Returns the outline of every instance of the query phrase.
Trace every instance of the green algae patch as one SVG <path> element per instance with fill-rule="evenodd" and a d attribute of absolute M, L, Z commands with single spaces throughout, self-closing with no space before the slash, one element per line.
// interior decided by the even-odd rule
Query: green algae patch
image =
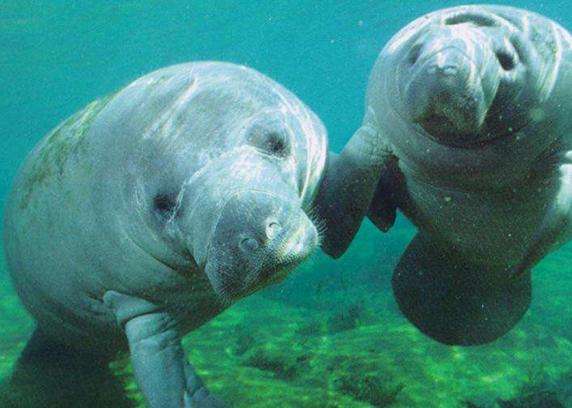
<path fill-rule="evenodd" d="M 34 158 L 26 172 L 22 188 L 22 194 L 19 204 L 22 209 L 27 207 L 36 188 L 51 178 L 63 176 L 67 162 L 71 156 L 79 152 L 84 144 L 86 136 L 97 114 L 107 105 L 114 95 L 110 95 L 99 100 L 92 102 L 81 111 L 72 116 L 57 127 L 43 140 L 30 157 Z"/>

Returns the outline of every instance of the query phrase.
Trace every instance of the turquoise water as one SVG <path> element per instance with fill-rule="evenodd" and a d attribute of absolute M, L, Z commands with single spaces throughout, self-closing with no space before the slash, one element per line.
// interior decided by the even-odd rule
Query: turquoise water
<path fill-rule="evenodd" d="M 535 270 L 533 305 L 521 323 L 510 333 L 491 345 L 471 349 L 438 345 L 417 332 L 399 313 L 390 292 L 390 274 L 415 229 L 402 218 L 390 233 L 383 236 L 367 221 L 349 251 L 341 260 L 335 262 L 318 253 L 280 286 L 248 298 L 185 339 L 189 357 L 212 390 L 237 407 L 283 407 L 450 406 L 498 406 L 499 402 L 543 395 L 572 408 L 572 278 L 570 245 L 546 258 Z M 0 212 L 18 166 L 40 138 L 58 123 L 94 99 L 110 93 L 143 74 L 167 65 L 194 60 L 222 60 L 248 65 L 277 80 L 298 95 L 319 115 L 329 130 L 331 149 L 338 152 L 361 122 L 367 77 L 380 48 L 395 32 L 416 17 L 440 8 L 464 3 L 455 1 L 231 1 L 85 2 L 55 1 L 3 1 L 0 8 Z M 7 377 L 33 326 L 10 287 L 4 270 L 0 270 L 0 378 Z M 557 1 L 497 1 L 493 3 L 530 8 L 572 29 L 572 10 L 567 0 Z M 128 375 L 123 377 L 130 395 L 140 403 L 141 399 Z"/>

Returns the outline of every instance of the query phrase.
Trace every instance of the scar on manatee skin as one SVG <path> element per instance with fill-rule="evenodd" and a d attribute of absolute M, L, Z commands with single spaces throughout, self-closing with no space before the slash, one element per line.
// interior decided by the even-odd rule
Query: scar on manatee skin
<path fill-rule="evenodd" d="M 25 209 L 29 204 L 31 197 L 37 186 L 45 181 L 55 175 L 62 177 L 64 173 L 65 165 L 71 154 L 77 153 L 82 146 L 82 141 L 89 130 L 94 119 L 97 115 L 109 102 L 116 94 L 112 94 L 90 104 L 84 110 L 73 116 L 58 126 L 48 137 L 45 143 L 38 152 L 38 158 L 34 163 L 29 175 L 24 182 L 23 189 L 23 194 L 20 203 L 20 208 Z"/>

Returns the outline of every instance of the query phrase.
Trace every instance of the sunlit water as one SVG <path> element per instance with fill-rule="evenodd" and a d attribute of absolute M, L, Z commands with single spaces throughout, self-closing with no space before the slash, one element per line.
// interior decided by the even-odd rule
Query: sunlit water
<path fill-rule="evenodd" d="M 389 234 L 380 234 L 367 221 L 347 254 L 336 263 L 319 253 L 297 270 L 284 284 L 241 302 L 185 339 L 189 357 L 213 392 L 237 407 L 355 407 L 378 406 L 426 407 L 491 406 L 511 399 L 548 398 L 572 407 L 572 249 L 569 245 L 545 259 L 534 271 L 534 303 L 524 319 L 507 335 L 490 345 L 474 348 L 446 347 L 423 336 L 399 314 L 388 285 L 394 265 L 415 231 L 403 218 Z M 49 129 L 90 101 L 115 90 L 139 76 L 160 67 L 191 60 L 222 60 L 249 65 L 287 86 L 310 106 L 328 126 L 332 150 L 339 151 L 361 121 L 367 76 L 382 45 L 401 27 L 427 11 L 463 3 L 455 1 L 259 1 L 85 2 L 55 1 L 7 1 L 0 3 L 0 211 L 10 184 L 25 155 Z M 0 379 L 8 376 L 34 325 L 19 303 L 2 271 L 0 277 Z M 494 2 L 529 8 L 572 28 L 572 10 L 567 0 L 557 1 L 500 1 Z M 142 404 L 142 400 L 128 375 L 121 375 L 131 398 Z"/>

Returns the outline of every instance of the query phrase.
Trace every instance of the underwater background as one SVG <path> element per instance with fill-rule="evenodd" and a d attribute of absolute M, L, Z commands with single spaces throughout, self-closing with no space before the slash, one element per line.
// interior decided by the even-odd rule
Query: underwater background
<path fill-rule="evenodd" d="M 337 262 L 318 252 L 281 284 L 247 298 L 184 339 L 189 358 L 212 391 L 236 407 L 545 407 L 572 406 L 572 248 L 570 244 L 543 260 L 533 273 L 534 302 L 523 320 L 507 335 L 490 345 L 468 348 L 443 346 L 424 336 L 400 315 L 390 289 L 391 271 L 416 230 L 402 217 L 388 234 L 379 233 L 367 220 L 347 253 Z M 223 60 L 248 65 L 277 80 L 298 95 L 320 116 L 329 130 L 331 150 L 339 151 L 361 122 L 365 89 L 370 68 L 382 47 L 396 31 L 423 13 L 465 2 L 440 0 L 238 1 L 199 0 L 185 1 L 121 1 L 5 0 L 0 2 L 0 212 L 12 181 L 23 158 L 50 129 L 89 102 L 122 87 L 134 79 L 157 68 L 192 60 Z M 0 382 L 8 376 L 34 325 L 13 292 L 0 253 Z M 572 4 L 568 1 L 499 1 L 493 2 L 526 8 L 546 15 L 572 30 Z M 127 367 L 117 369 L 131 398 L 144 406 Z"/>

